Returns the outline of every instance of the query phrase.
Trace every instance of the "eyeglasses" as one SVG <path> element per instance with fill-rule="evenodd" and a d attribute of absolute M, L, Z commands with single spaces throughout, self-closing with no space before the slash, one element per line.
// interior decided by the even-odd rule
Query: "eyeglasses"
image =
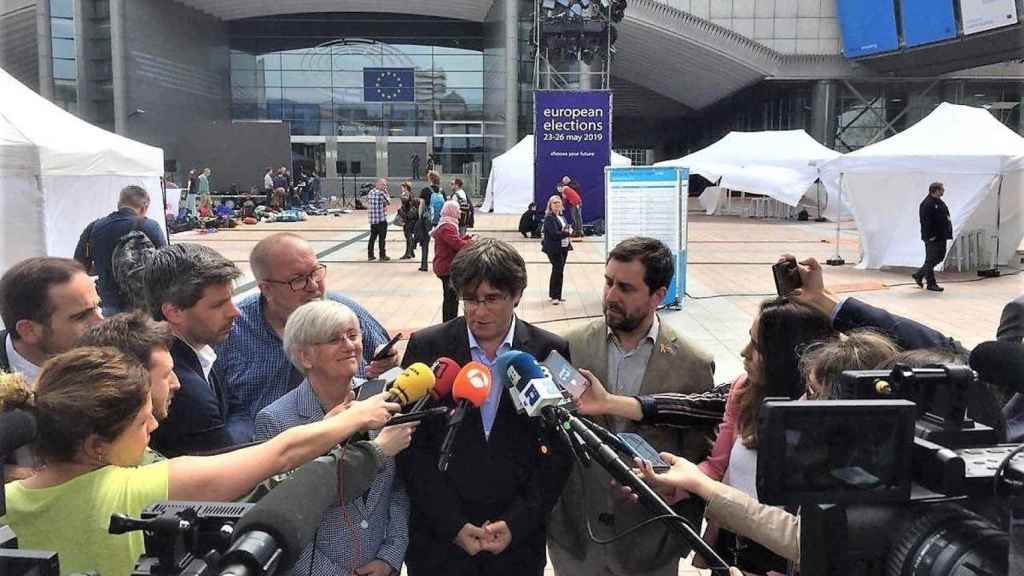
<path fill-rule="evenodd" d="M 288 285 L 292 291 L 297 292 L 307 290 L 310 286 L 323 281 L 326 275 L 327 265 L 320 263 L 310 273 L 303 275 L 298 275 L 287 281 L 269 280 L 263 280 L 264 282 L 276 284 Z"/>
<path fill-rule="evenodd" d="M 463 298 L 462 302 L 465 308 L 471 308 L 482 307 L 488 309 L 494 309 L 501 303 L 508 299 L 507 295 L 488 295 L 481 299 L 471 298 Z"/>

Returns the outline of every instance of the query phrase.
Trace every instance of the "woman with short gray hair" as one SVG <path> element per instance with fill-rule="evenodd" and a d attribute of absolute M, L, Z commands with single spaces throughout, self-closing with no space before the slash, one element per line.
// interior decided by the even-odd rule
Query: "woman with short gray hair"
<path fill-rule="evenodd" d="M 346 506 L 335 506 L 325 511 L 315 540 L 302 554 L 296 565 L 316 575 L 343 574 L 367 574 L 386 576 L 400 572 L 408 543 L 408 497 L 395 472 L 394 456 L 409 445 L 415 427 L 414 423 L 383 428 L 372 441 L 380 451 L 385 465 L 377 475 L 366 496 Z M 292 427 L 324 419 L 329 414 L 344 410 L 358 401 L 353 400 L 352 380 L 358 370 L 363 351 L 359 322 L 352 310 L 341 303 L 329 300 L 317 300 L 302 305 L 287 319 L 282 343 L 291 362 L 306 377 L 298 387 L 259 412 L 255 422 L 257 441 L 271 438 Z"/>

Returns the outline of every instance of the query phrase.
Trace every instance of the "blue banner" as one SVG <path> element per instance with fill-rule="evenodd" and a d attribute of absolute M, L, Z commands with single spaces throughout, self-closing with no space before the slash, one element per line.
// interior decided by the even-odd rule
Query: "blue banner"
<path fill-rule="evenodd" d="M 605 186 L 604 168 L 610 164 L 611 150 L 611 91 L 545 91 L 539 90 L 534 92 L 535 106 L 535 125 L 534 196 L 538 209 L 544 209 L 551 195 L 555 194 L 557 184 L 566 176 L 579 185 L 579 193 L 582 199 L 582 218 L 585 223 L 604 218 Z"/>
<path fill-rule="evenodd" d="M 364 102 L 415 102 L 415 68 L 363 68 Z"/>
<path fill-rule="evenodd" d="M 894 0 L 837 0 L 837 10 L 841 32 L 844 55 L 848 58 L 854 58 L 884 52 L 897 50 L 900 46 L 897 33 Z"/>
<path fill-rule="evenodd" d="M 911 47 L 957 37 L 957 28 L 954 12 L 953 0 L 901 0 L 901 18 L 904 43 L 904 47 Z"/>

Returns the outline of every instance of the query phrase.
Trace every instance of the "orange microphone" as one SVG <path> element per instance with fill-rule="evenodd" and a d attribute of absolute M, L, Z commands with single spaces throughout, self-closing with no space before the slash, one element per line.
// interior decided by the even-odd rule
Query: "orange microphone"
<path fill-rule="evenodd" d="M 438 469 L 442 472 L 446 471 L 451 458 L 454 439 L 469 408 L 470 404 L 478 408 L 482 405 L 489 395 L 491 387 L 491 371 L 481 363 L 473 361 L 466 364 L 459 372 L 455 378 L 452 388 L 452 397 L 457 401 L 457 405 L 448 422 L 448 429 L 441 448 L 441 452 L 438 463 Z"/>

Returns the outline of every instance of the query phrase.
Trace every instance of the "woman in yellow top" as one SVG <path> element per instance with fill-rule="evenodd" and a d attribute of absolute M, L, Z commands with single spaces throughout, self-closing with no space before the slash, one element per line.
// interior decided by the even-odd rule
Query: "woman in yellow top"
<path fill-rule="evenodd" d="M 163 500 L 228 501 L 244 495 L 269 476 L 287 471 L 321 455 L 362 428 L 380 428 L 400 406 L 387 402 L 383 394 L 361 402 L 355 401 L 333 410 L 324 420 L 290 429 L 264 443 L 221 455 L 205 457 L 180 457 L 137 468 L 157 423 L 153 416 L 147 370 L 136 360 L 113 349 L 84 347 L 67 352 L 47 361 L 37 379 L 34 395 L 18 377 L 5 376 L 0 379 L 0 410 L 26 409 L 35 415 L 39 431 L 35 448 L 46 464 L 34 477 L 5 485 L 8 513 L 0 522 L 10 524 L 22 548 L 58 551 L 62 575 L 93 570 L 104 576 L 129 575 L 144 548 L 141 532 L 118 535 L 107 534 L 110 517 L 115 512 L 137 517 L 147 505 Z"/>

